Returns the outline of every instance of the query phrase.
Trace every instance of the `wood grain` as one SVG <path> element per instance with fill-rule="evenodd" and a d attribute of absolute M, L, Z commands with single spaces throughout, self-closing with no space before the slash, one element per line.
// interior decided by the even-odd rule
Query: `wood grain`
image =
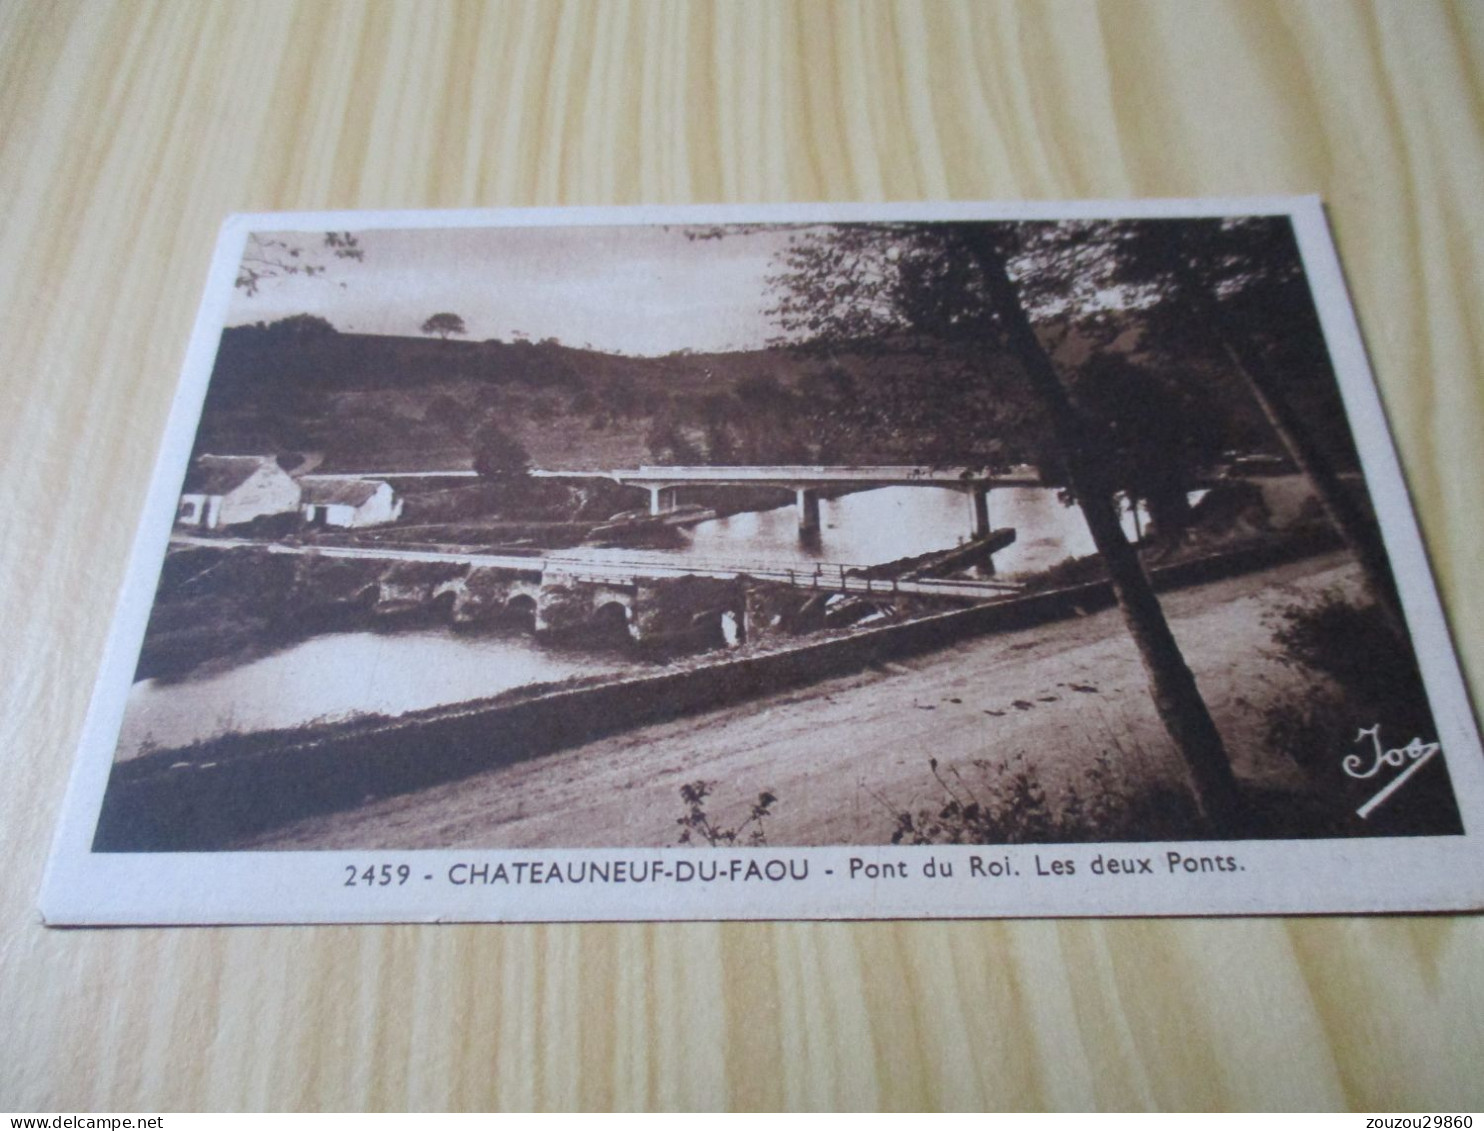
<path fill-rule="evenodd" d="M 33 904 L 107 625 L 220 218 L 237 210 L 658 202 L 1010 198 L 1318 192 L 1325 198 L 1476 702 L 1484 675 L 1484 384 L 1484 88 L 1484 8 L 1474 4 L 1251 0 L 982 3 L 395 3 L 7 0 L 0 16 L 0 476 L 8 521 L 0 550 L 0 763 L 0 1108 L 23 1110 L 266 1108 L 1264 1107 L 1459 1110 L 1484 1108 L 1484 922 L 1477 918 L 58 931 L 41 928 Z"/>

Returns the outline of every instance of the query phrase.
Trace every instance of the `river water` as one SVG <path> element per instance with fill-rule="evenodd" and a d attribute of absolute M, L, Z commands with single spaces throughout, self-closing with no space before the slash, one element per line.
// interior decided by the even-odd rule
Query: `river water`
<path fill-rule="evenodd" d="M 770 560 L 824 561 L 856 565 L 871 565 L 958 546 L 972 538 L 972 513 L 969 494 L 945 488 L 899 486 L 867 491 L 821 501 L 821 528 L 818 542 L 801 543 L 794 506 L 737 515 L 696 526 L 689 551 L 697 556 L 723 558 L 739 545 Z M 1053 488 L 1009 487 L 993 490 L 988 497 L 992 528 L 1012 527 L 1018 532 L 1015 544 L 995 556 L 997 574 L 1006 575 L 1036 571 L 1070 558 L 1096 551 L 1079 509 L 1064 505 Z M 1128 534 L 1135 534 L 1132 516 L 1125 516 Z"/>
<path fill-rule="evenodd" d="M 749 563 L 786 565 L 822 562 L 849 565 L 873 565 L 955 547 L 972 536 L 972 512 L 968 494 L 950 488 L 899 486 L 864 491 L 821 501 L 819 536 L 802 540 L 795 506 L 739 514 L 704 522 L 684 531 L 685 545 L 672 550 L 584 549 L 563 552 L 563 556 L 583 556 L 600 559 Z M 1079 508 L 1063 504 L 1054 488 L 1004 486 L 989 493 L 991 527 L 1016 529 L 1016 543 L 994 556 L 997 574 L 1007 576 L 1039 571 L 1067 559 L 1096 552 Z M 1124 526 L 1131 538 L 1137 535 L 1134 515 L 1125 511 Z"/>
<path fill-rule="evenodd" d="M 554 650 L 521 635 L 475 636 L 424 628 L 394 632 L 356 631 L 316 635 L 275 653 L 224 669 L 209 669 L 179 681 L 142 680 L 132 688 L 116 757 L 123 761 L 154 747 L 172 748 L 227 733 L 289 727 L 369 711 L 388 715 L 493 695 L 528 684 L 624 670 L 633 665 L 619 656 Z M 824 561 L 852 565 L 876 564 L 956 546 L 970 537 L 972 518 L 968 496 L 947 487 L 886 487 L 822 501 L 819 537 L 801 541 L 796 510 L 791 506 L 711 520 L 684 531 L 685 546 L 663 551 L 581 549 L 563 554 L 705 562 L 784 564 Z M 989 500 L 992 527 L 1015 527 L 1018 540 L 994 559 L 1001 577 L 1040 569 L 1094 550 L 1079 509 L 1062 505 L 1053 489 L 996 488 Z M 1133 516 L 1128 515 L 1125 527 L 1134 534 Z"/>
<path fill-rule="evenodd" d="M 521 686 L 630 669 L 633 663 L 620 655 L 552 650 L 523 635 L 469 636 L 438 629 L 339 632 L 310 637 L 283 650 L 233 667 L 170 681 L 146 679 L 132 685 L 115 758 L 125 761 L 153 747 L 172 748 L 233 732 L 251 732 L 340 719 L 366 712 L 394 715 L 417 709 L 487 697 Z"/>

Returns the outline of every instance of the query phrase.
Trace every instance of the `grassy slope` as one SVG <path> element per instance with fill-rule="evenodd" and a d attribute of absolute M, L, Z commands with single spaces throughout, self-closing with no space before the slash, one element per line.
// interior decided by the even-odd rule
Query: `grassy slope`
<path fill-rule="evenodd" d="M 198 451 L 243 452 L 309 449 L 325 453 L 324 468 L 424 469 L 470 466 L 469 431 L 491 416 L 522 440 L 538 465 L 584 467 L 641 462 L 650 458 L 645 439 L 653 414 L 677 403 L 692 406 L 709 393 L 727 394 L 744 377 L 771 372 L 790 384 L 798 375 L 798 360 L 776 351 L 646 358 L 622 356 L 546 343 L 459 342 L 353 334 L 290 336 L 250 327 L 225 331 L 197 445 Z"/>
<path fill-rule="evenodd" d="M 758 416 L 733 395 L 740 383 L 765 376 L 794 391 L 808 376 L 832 369 L 847 372 L 861 395 L 884 409 L 891 428 L 867 428 L 853 458 L 901 459 L 907 451 L 930 453 L 939 426 L 920 407 L 955 395 L 958 387 L 940 384 L 951 369 L 943 356 L 903 349 L 860 350 L 827 358 L 779 349 L 635 358 L 546 342 L 470 342 L 322 332 L 297 333 L 271 326 L 230 328 L 223 335 L 196 450 L 223 453 L 312 451 L 324 454 L 324 470 L 417 470 L 470 467 L 470 434 L 483 420 L 492 419 L 521 440 L 538 466 L 583 469 L 653 461 L 647 438 L 657 417 L 677 420 L 692 441 L 699 441 L 707 411 L 724 402 L 733 427 L 761 429 L 765 445 L 790 425 L 804 426 L 806 450 L 813 435 L 790 408 L 780 422 Z M 998 403 L 1011 404 L 1025 395 L 993 359 Z"/>

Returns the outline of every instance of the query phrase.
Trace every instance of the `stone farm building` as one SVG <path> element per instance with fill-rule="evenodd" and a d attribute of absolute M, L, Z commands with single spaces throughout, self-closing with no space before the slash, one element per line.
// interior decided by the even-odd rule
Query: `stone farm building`
<path fill-rule="evenodd" d="M 302 491 L 301 511 L 306 522 L 312 525 L 343 527 L 362 527 L 395 521 L 401 514 L 402 500 L 396 497 L 391 485 L 383 481 L 306 476 L 299 480 Z"/>
<path fill-rule="evenodd" d="M 298 507 L 301 495 L 300 485 L 270 456 L 220 456 L 207 454 L 198 457 L 187 473 L 177 515 L 177 523 L 212 529 L 249 522 L 259 516 L 292 512 Z"/>
<path fill-rule="evenodd" d="M 402 501 L 386 481 L 334 476 L 290 475 L 273 455 L 202 455 L 193 462 L 186 477 L 176 518 L 178 525 L 215 529 L 243 524 L 264 516 L 298 514 L 310 525 L 352 528 L 394 522 L 401 515 Z"/>

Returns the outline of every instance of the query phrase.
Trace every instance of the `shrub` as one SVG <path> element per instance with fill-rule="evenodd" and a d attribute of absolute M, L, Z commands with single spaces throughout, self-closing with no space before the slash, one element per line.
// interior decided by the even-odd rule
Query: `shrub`
<path fill-rule="evenodd" d="M 491 482 L 503 485 L 517 483 L 525 479 L 530 466 L 530 455 L 519 440 L 505 432 L 492 420 L 488 420 L 474 432 L 471 442 L 473 451 L 473 466 L 481 477 Z"/>
<path fill-rule="evenodd" d="M 740 841 L 753 846 L 762 846 L 767 844 L 763 823 L 771 814 L 771 809 L 778 799 L 770 792 L 760 792 L 747 817 L 731 829 L 713 822 L 706 810 L 706 800 L 713 792 L 717 783 L 698 780 L 682 786 L 679 792 L 688 809 L 676 822 L 683 828 L 677 843 L 686 845 L 704 842 L 711 847 L 736 845 Z"/>
<path fill-rule="evenodd" d="M 1070 558 L 1022 578 L 1025 593 L 1030 593 L 1079 587 L 1083 585 L 1106 581 L 1108 577 L 1106 566 L 1098 554 Z"/>
<path fill-rule="evenodd" d="M 1115 745 L 1115 751 L 1102 750 L 1078 779 L 1058 790 L 1049 790 L 1021 751 L 1005 760 L 975 759 L 969 774 L 930 758 L 929 769 L 942 794 L 940 802 L 911 811 L 890 806 L 895 822 L 890 843 L 915 845 L 966 844 L 1071 843 L 1189 838 L 1204 835 L 1203 822 L 1186 792 L 1158 784 L 1136 784 L 1126 767 L 1140 757 Z"/>
<path fill-rule="evenodd" d="M 1335 833 L 1397 835 L 1462 831 L 1443 759 L 1433 759 L 1404 789 L 1363 820 L 1355 811 L 1384 784 L 1385 778 L 1358 779 L 1344 772 L 1343 759 L 1352 754 L 1367 756 L 1366 746 L 1356 744 L 1364 729 L 1379 725 L 1385 747 L 1400 747 L 1414 738 L 1430 743 L 1439 737 L 1411 644 L 1397 636 L 1376 604 L 1356 604 L 1332 589 L 1310 603 L 1296 603 L 1284 609 L 1273 639 L 1281 647 L 1280 661 L 1301 675 L 1296 695 L 1266 711 L 1266 738 L 1272 747 L 1288 755 L 1308 777 L 1316 794 L 1331 807 Z"/>

